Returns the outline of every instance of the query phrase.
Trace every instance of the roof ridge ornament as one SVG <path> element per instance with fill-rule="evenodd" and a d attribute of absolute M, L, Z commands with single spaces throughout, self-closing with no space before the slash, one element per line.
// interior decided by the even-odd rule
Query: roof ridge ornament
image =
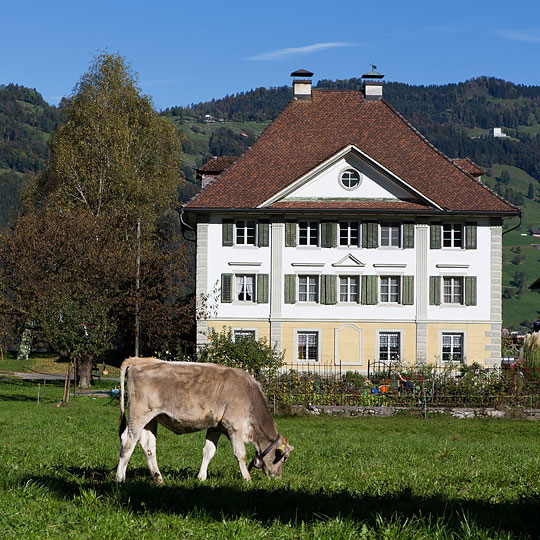
<path fill-rule="evenodd" d="M 377 67 L 375 64 L 371 64 L 372 70 L 362 75 L 360 79 L 364 79 L 363 89 L 365 98 L 367 100 L 378 100 L 382 99 L 382 90 L 384 82 L 382 80 L 385 76 L 377 71 L 376 72 Z"/>

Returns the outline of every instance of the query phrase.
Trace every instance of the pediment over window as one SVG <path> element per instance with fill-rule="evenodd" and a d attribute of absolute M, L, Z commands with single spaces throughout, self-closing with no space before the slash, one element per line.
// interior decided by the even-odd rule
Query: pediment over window
<path fill-rule="evenodd" d="M 332 264 L 333 267 L 344 268 L 360 268 L 365 267 L 365 263 L 361 262 L 357 258 L 350 254 L 349 254 L 338 261 Z"/>

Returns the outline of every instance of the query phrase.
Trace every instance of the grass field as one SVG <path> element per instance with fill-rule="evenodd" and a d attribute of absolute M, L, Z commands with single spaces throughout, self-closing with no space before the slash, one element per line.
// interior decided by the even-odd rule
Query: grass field
<path fill-rule="evenodd" d="M 151 482 L 141 450 L 137 449 L 129 463 L 127 484 L 118 487 L 114 479 L 119 447 L 117 435 L 118 400 L 78 398 L 67 407 L 55 408 L 63 389 L 48 385 L 37 406 L 37 384 L 0 382 L 0 524 L 4 539 L 49 538 L 131 539 L 149 538 L 242 539 L 300 539 L 537 538 L 540 522 L 538 423 L 529 421 L 481 420 L 459 420 L 446 417 L 420 418 L 407 416 L 388 418 L 277 417 L 279 431 L 289 437 L 295 449 L 284 469 L 283 480 L 268 480 L 257 470 L 250 485 L 242 481 L 228 441 L 221 440 L 207 483 L 199 483 L 195 477 L 200 463 L 203 433 L 178 437 L 162 428 L 158 435 L 158 459 L 166 485 L 160 488 Z"/>

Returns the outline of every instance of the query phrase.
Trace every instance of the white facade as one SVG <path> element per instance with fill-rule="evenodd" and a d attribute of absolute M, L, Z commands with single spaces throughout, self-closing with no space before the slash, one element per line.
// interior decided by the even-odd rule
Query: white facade
<path fill-rule="evenodd" d="M 501 219 L 496 222 L 484 216 L 448 214 L 433 212 L 429 215 L 350 210 L 335 211 L 315 210 L 281 212 L 262 207 L 252 211 L 214 213 L 198 222 L 197 273 L 197 295 L 206 297 L 210 308 L 199 324 L 199 344 L 204 344 L 208 327 L 219 329 L 223 326 L 265 337 L 280 349 L 288 351 L 288 361 L 298 361 L 300 348 L 307 350 L 305 339 L 316 340 L 314 356 L 310 361 L 349 365 L 354 369 L 365 369 L 366 361 L 383 357 L 382 346 L 391 337 L 399 342 L 399 356 L 407 362 L 440 363 L 442 344 L 458 342 L 461 355 L 467 355 L 467 361 L 496 366 L 500 361 L 501 294 Z M 418 202 L 423 199 L 397 179 L 356 153 L 348 151 L 323 164 L 270 201 L 355 201 Z M 323 247 L 323 229 L 325 222 L 332 222 L 333 246 Z M 341 245 L 341 230 L 352 226 L 356 241 L 351 245 Z M 325 301 L 323 290 L 328 279 L 336 289 L 333 302 Z M 370 226 L 377 247 L 365 247 L 363 237 Z M 263 226 L 268 238 L 260 246 L 259 231 Z M 364 276 L 371 282 L 372 293 L 364 292 Z M 266 290 L 261 301 L 257 288 L 264 286 Z M 368 299 L 375 289 L 376 300 Z M 225 226 L 229 241 L 224 242 Z"/>

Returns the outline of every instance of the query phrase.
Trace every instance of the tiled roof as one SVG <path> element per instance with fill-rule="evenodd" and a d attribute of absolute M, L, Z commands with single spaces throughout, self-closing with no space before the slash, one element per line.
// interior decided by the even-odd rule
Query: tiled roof
<path fill-rule="evenodd" d="M 229 157 L 215 157 L 211 159 L 201 167 L 197 169 L 197 173 L 206 174 L 220 174 L 236 161 L 239 157 Z"/>
<path fill-rule="evenodd" d="M 211 184 L 204 189 L 186 205 L 186 209 L 236 208 L 241 209 L 256 208 L 299 178 L 349 145 L 353 145 L 443 209 L 450 211 L 489 213 L 516 213 L 520 210 L 502 199 L 436 149 L 397 112 L 383 100 L 365 100 L 360 91 L 313 91 L 311 100 L 293 100 L 246 152 Z"/>
<path fill-rule="evenodd" d="M 322 200 L 314 201 L 291 201 L 283 200 L 267 206 L 271 209 L 302 210 L 318 209 L 333 210 L 363 210 L 367 211 L 371 210 L 378 211 L 416 211 L 418 212 L 432 210 L 432 208 L 414 202 L 404 201 L 384 201 L 362 200 L 352 201 L 348 200 L 340 201 L 335 200 L 329 201 Z"/>
<path fill-rule="evenodd" d="M 452 158 L 453 163 L 457 165 L 473 176 L 479 176 L 483 175 L 487 172 L 480 167 L 469 158 Z"/>

